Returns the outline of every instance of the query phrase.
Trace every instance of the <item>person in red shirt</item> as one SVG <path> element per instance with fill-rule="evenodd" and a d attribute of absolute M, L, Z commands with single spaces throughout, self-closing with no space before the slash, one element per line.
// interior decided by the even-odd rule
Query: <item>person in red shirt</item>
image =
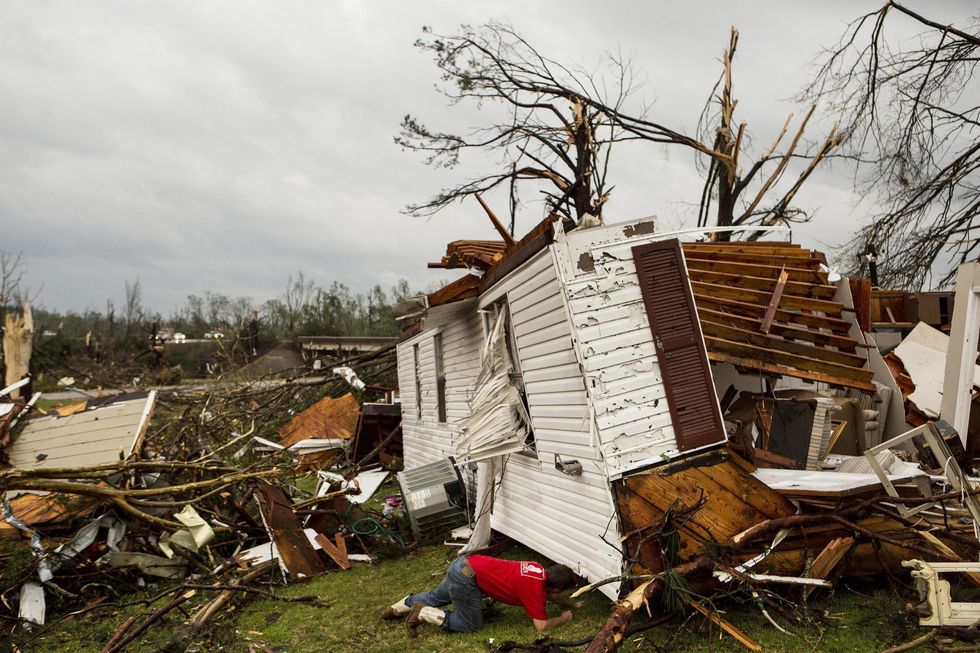
<path fill-rule="evenodd" d="M 482 626 L 483 596 L 508 604 L 523 607 L 538 633 L 562 624 L 573 618 L 571 611 L 567 610 L 557 617 L 548 618 L 545 607 L 548 600 L 566 607 L 580 607 L 582 603 L 572 603 L 560 593 L 575 585 L 575 573 L 565 565 L 552 565 L 546 569 L 538 562 L 504 560 L 482 555 L 470 555 L 457 557 L 450 565 L 445 578 L 436 588 L 427 592 L 409 595 L 383 612 L 382 619 L 394 619 L 407 615 L 406 628 L 410 636 L 415 637 L 417 627 L 423 622 L 439 626 L 451 632 L 473 632 Z M 446 611 L 440 608 L 453 604 L 454 611 Z"/>

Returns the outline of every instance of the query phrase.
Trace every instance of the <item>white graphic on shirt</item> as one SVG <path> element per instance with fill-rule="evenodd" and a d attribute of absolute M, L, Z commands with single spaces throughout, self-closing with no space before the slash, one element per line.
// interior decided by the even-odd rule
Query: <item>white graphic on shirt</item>
<path fill-rule="evenodd" d="M 521 561 L 521 576 L 529 577 L 544 580 L 544 569 L 540 564 L 533 562 Z"/>

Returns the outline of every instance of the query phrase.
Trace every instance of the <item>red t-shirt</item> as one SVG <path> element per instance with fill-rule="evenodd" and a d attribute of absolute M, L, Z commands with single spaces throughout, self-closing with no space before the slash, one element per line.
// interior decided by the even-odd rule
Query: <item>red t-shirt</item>
<path fill-rule="evenodd" d="M 481 591 L 489 597 L 507 604 L 523 606 L 527 615 L 533 619 L 544 620 L 548 618 L 545 608 L 547 599 L 545 570 L 539 563 L 531 561 L 516 561 L 504 560 L 482 555 L 470 555 L 468 561 L 474 572 L 477 584 Z"/>

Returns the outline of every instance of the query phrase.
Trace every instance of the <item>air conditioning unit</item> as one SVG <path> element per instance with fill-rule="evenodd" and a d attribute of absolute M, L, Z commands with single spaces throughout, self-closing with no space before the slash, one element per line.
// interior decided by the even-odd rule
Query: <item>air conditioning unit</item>
<path fill-rule="evenodd" d="M 397 477 L 415 538 L 421 540 L 444 532 L 468 522 L 465 487 L 454 460 L 450 457 L 430 464 L 397 473 Z"/>

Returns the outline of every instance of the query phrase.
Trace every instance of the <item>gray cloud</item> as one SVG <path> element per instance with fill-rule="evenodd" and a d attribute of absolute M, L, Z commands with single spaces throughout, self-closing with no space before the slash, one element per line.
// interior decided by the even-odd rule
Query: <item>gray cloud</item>
<path fill-rule="evenodd" d="M 858 11 L 876 9 L 878 2 L 533 3 L 369 2 L 158 2 L 123 0 L 95 3 L 24 0 L 0 4 L 0 200 L 1 250 L 25 252 L 32 286 L 43 285 L 42 304 L 77 310 L 121 298 L 124 280 L 141 278 L 147 304 L 166 313 L 187 295 L 209 289 L 262 301 L 280 290 L 289 275 L 301 269 L 323 285 L 339 280 L 359 291 L 404 277 L 419 288 L 445 276 L 425 269 L 450 239 L 494 237 L 477 206 L 456 206 L 427 221 L 400 215 L 401 208 L 493 163 L 474 155 L 455 171 L 430 170 L 391 142 L 403 114 L 412 112 L 440 126 L 466 128 L 480 124 L 481 114 L 470 107 L 449 108 L 435 91 L 436 69 L 411 46 L 424 23 L 442 31 L 492 18 L 507 20 L 552 58 L 591 66 L 604 51 L 620 48 L 635 57 L 646 85 L 642 92 L 660 120 L 690 132 L 715 77 L 730 24 L 743 32 L 735 71 L 740 119 L 748 121 L 757 146 L 769 142 L 793 107 L 784 101 L 800 88 L 818 48 L 831 44 Z M 688 223 L 701 186 L 688 151 L 647 146 L 622 148 L 613 162 L 617 188 L 607 210 L 612 220 L 657 214 L 668 227 Z M 847 178 L 833 171 L 814 178 L 798 200 L 820 216 L 820 223 L 796 230 L 803 243 L 829 245 L 844 240 L 858 215 Z M 943 20 L 963 20 L 970 6 L 945 6 Z M 532 203 L 521 225 L 526 229 L 541 216 Z"/>

